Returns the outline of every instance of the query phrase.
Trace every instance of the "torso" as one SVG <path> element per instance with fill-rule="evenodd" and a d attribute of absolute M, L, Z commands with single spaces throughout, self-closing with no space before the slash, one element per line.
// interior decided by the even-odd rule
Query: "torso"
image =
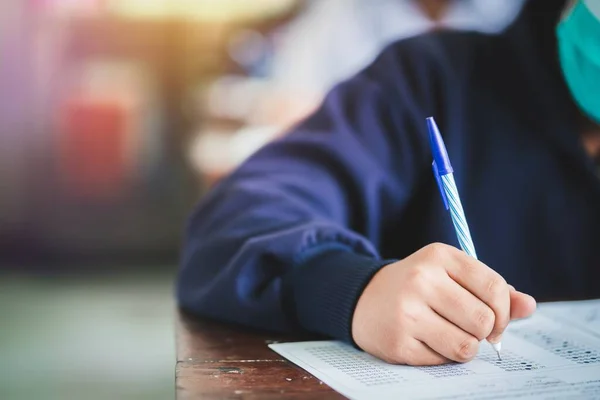
<path fill-rule="evenodd" d="M 557 66 L 548 64 L 555 53 L 553 49 L 537 54 L 531 52 L 539 42 L 521 40 L 520 31 L 513 27 L 511 35 L 490 41 L 475 37 L 468 48 L 459 46 L 463 42 L 450 35 L 439 37 L 448 42 L 424 41 L 422 48 L 430 49 L 433 58 L 439 61 L 441 73 L 428 99 L 436 99 L 436 104 L 426 103 L 426 112 L 437 116 L 453 164 L 455 177 L 479 258 L 521 289 L 541 300 L 600 296 L 597 283 L 600 279 L 600 246 L 598 230 L 600 226 L 600 180 L 591 168 L 590 159 L 600 160 L 600 127 L 588 122 L 583 125 L 574 120 L 574 108 Z M 399 232 L 399 226 L 410 226 L 383 246 L 385 257 L 402 257 L 431 242 L 442 242 L 458 246 L 455 232 L 447 212 L 441 204 L 436 184 L 431 173 L 427 171 L 420 191 L 410 203 L 410 208 L 389 225 L 389 232 Z M 467 65 L 469 73 L 461 76 Z"/>

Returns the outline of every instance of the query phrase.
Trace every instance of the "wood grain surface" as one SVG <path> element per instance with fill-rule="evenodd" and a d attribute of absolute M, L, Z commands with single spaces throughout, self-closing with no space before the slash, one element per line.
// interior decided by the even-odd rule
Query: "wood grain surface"
<path fill-rule="evenodd" d="M 267 346 L 271 343 L 316 339 L 308 337 L 291 336 L 262 332 L 202 319 L 196 319 L 183 312 L 179 312 L 176 331 L 177 339 L 177 353 L 176 376 L 177 400 L 204 399 L 343 399 L 344 397 L 335 392 L 325 384 L 302 369 L 284 359 Z"/>

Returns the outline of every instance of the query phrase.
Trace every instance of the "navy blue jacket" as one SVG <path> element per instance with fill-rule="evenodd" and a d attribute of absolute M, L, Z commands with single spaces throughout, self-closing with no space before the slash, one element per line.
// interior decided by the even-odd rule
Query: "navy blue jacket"
<path fill-rule="evenodd" d="M 510 284 L 540 299 L 600 296 L 600 183 L 595 166 L 581 145 L 578 112 L 563 81 L 556 56 L 555 25 L 562 0 L 530 1 L 517 21 L 503 34 L 495 37 L 477 33 L 439 32 L 401 41 L 387 48 L 371 66 L 330 92 L 320 109 L 286 136 L 258 152 L 205 198 L 190 221 L 177 288 L 179 304 L 195 314 L 272 330 L 284 331 L 305 330 L 352 342 L 351 320 L 358 297 L 374 273 L 392 260 L 401 259 L 433 241 L 459 246 L 449 215 L 444 208 L 433 175 L 425 118 L 434 115 L 444 136 L 479 258 L 504 276 Z"/>

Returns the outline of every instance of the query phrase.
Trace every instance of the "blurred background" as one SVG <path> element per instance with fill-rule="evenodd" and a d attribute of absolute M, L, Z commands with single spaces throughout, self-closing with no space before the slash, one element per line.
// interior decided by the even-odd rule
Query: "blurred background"
<path fill-rule="evenodd" d="M 494 34 L 502 30 L 517 16 L 522 0 L 207 0 L 1 0 L 0 5 L 0 399 L 158 399 L 174 397 L 174 363 L 173 321 L 176 311 L 171 291 L 186 217 L 203 193 L 252 153 L 287 130 L 316 108 L 330 87 L 365 67 L 390 42 L 434 29 L 469 29 Z"/>

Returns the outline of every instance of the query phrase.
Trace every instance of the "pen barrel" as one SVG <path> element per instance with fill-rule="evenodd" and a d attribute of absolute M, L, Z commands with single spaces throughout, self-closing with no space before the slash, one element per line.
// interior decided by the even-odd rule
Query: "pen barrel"
<path fill-rule="evenodd" d="M 454 178 L 452 173 L 449 174 L 443 175 L 441 177 L 444 189 L 448 200 L 450 212 L 454 227 L 456 231 L 459 243 L 462 250 L 477 260 L 478 259 L 467 222 L 458 192 Z"/>

